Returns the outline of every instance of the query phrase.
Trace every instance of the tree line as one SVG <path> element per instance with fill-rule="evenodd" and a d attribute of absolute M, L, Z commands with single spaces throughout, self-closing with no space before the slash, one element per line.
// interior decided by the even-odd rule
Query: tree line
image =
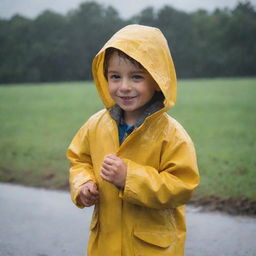
<path fill-rule="evenodd" d="M 107 40 L 118 30 L 125 25 L 134 23 L 159 27 L 165 35 L 168 41 L 176 67 L 178 78 L 256 76 L 256 12 L 254 6 L 248 1 L 238 3 L 234 9 L 216 9 L 212 13 L 204 10 L 199 10 L 190 13 L 178 10 L 170 6 L 165 6 L 158 10 L 148 7 L 129 19 L 122 19 L 112 6 L 105 7 L 93 1 L 83 3 L 76 9 L 69 11 L 65 16 L 52 11 L 47 10 L 33 19 L 29 19 L 20 15 L 16 15 L 9 19 L 0 19 L 0 84 L 28 82 L 64 81 L 85 80 L 92 80 L 91 69 L 91 63 L 94 56 Z"/>

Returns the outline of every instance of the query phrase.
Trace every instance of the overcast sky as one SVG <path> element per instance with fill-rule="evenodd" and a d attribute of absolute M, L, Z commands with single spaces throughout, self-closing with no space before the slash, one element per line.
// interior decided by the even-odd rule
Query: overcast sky
<path fill-rule="evenodd" d="M 211 11 L 218 7 L 221 8 L 227 7 L 231 9 L 238 4 L 238 0 L 97 0 L 95 1 L 106 6 L 111 5 L 118 10 L 120 16 L 124 18 L 128 18 L 135 14 L 139 13 L 143 9 L 149 6 L 152 6 L 157 9 L 161 8 L 163 5 L 167 4 L 173 6 L 174 8 L 186 11 L 193 11 L 199 8 Z M 77 8 L 81 2 L 85 2 L 88 0 L 0 0 L 0 18 L 9 18 L 15 14 L 19 13 L 20 14 L 27 17 L 33 18 L 43 11 L 48 9 L 64 14 L 71 9 Z M 251 0 L 251 3 L 256 7 L 256 0 Z"/>

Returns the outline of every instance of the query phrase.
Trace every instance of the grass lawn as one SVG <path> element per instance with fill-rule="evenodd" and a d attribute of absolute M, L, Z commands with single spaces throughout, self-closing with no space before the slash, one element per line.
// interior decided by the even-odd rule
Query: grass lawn
<path fill-rule="evenodd" d="M 17 85 L 5 86 L 0 87 L 0 181 L 19 183 L 27 185 L 61 189 L 67 187 L 68 163 L 65 157 L 66 150 L 72 138 L 80 126 L 86 121 L 89 116 L 102 108 L 102 104 L 92 83 L 76 82 L 70 83 Z M 201 184 L 197 191 L 197 195 L 204 197 L 214 195 L 224 198 L 232 197 L 237 198 L 248 198 L 256 201 L 256 116 L 255 112 L 256 106 L 256 79 L 200 79 L 198 80 L 179 80 L 178 85 L 178 91 L 177 106 L 168 112 L 181 123 L 190 134 L 195 144 L 198 155 L 198 160 L 201 176 Z"/>
<path fill-rule="evenodd" d="M 255 113 L 256 105 L 255 97 L 256 93 L 256 79 L 212 79 L 210 80 L 193 80 L 181 81 L 179 86 L 177 106 L 169 112 L 180 121 L 190 134 L 195 144 L 198 156 L 199 167 L 201 175 L 201 184 L 198 190 L 198 194 L 202 196 L 216 195 L 223 198 L 232 197 L 238 198 L 245 197 L 256 200 L 256 115 Z"/>

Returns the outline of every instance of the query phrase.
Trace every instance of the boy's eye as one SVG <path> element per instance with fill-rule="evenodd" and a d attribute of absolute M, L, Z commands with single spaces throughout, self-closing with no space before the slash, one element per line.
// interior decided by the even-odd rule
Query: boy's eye
<path fill-rule="evenodd" d="M 140 80 L 143 79 L 143 76 L 139 75 L 134 75 L 133 74 L 132 79 L 136 80 Z"/>
<path fill-rule="evenodd" d="M 115 80 L 120 79 L 120 76 L 115 74 L 114 75 L 110 75 L 110 79 Z"/>

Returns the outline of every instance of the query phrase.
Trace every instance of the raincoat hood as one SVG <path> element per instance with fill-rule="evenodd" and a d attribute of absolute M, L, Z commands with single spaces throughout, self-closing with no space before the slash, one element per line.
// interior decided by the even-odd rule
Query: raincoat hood
<path fill-rule="evenodd" d="M 104 58 L 106 49 L 112 47 L 120 50 L 134 59 L 138 62 L 148 71 L 159 86 L 165 97 L 164 104 L 166 110 L 172 107 L 176 101 L 176 74 L 175 69 L 169 49 L 167 41 L 161 31 L 157 28 L 139 25 L 133 24 L 135 25 L 129 25 L 123 28 L 113 35 L 107 43 L 106 43 L 93 60 L 92 69 L 94 80 L 100 96 L 104 104 L 107 109 L 111 108 L 115 103 L 109 94 L 107 81 L 104 75 Z"/>

